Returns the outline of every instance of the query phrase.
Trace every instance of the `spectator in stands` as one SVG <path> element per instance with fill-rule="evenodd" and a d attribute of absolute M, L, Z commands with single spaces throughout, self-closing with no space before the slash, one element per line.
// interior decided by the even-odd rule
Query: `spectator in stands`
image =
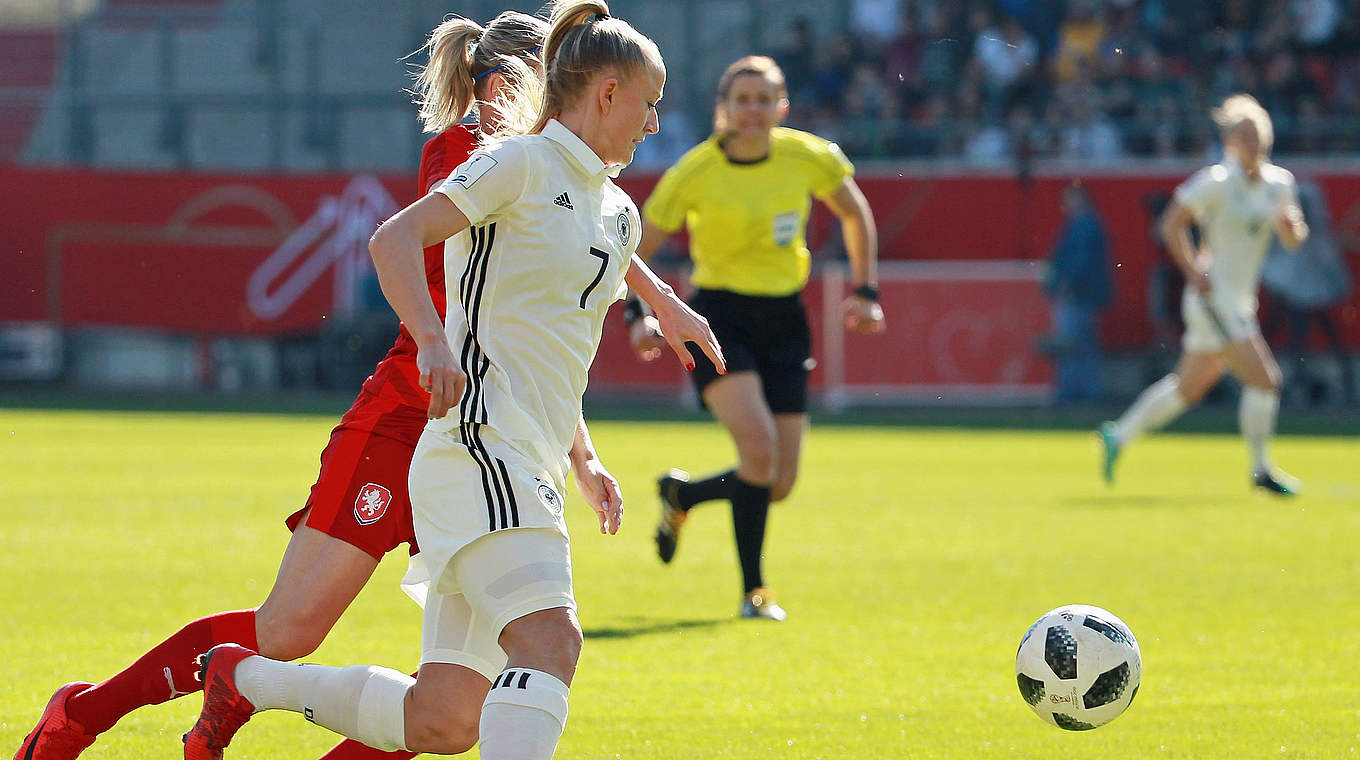
<path fill-rule="evenodd" d="M 1105 33 L 1105 24 L 1099 12 L 1098 0 L 1072 0 L 1069 4 L 1068 15 L 1059 28 L 1054 64 L 1054 72 L 1059 82 L 1067 81 L 1077 75 L 1079 71 L 1089 68 L 1095 60 L 1099 44 Z"/>
<path fill-rule="evenodd" d="M 1090 99 L 1075 99 L 1070 105 L 1070 119 L 1061 136 L 1060 157 L 1098 161 L 1108 161 L 1124 154 L 1121 134 Z"/>
<path fill-rule="evenodd" d="M 851 0 L 849 29 L 866 48 L 876 54 L 899 35 L 904 15 L 903 0 Z"/>
<path fill-rule="evenodd" d="M 980 6 L 975 12 L 979 13 L 985 20 L 973 43 L 973 54 L 980 66 L 987 98 L 995 113 L 999 113 L 1010 105 L 1012 93 L 1024 85 L 1028 77 L 1037 65 L 1039 53 L 1037 45 L 1015 18 L 1005 17 L 999 23 Z"/>
<path fill-rule="evenodd" d="M 1100 349 L 1098 331 L 1098 315 L 1112 300 L 1112 284 L 1109 266 L 1107 235 L 1086 190 L 1079 181 L 1074 181 L 1063 191 L 1062 202 L 1066 219 L 1050 257 L 1044 289 L 1052 305 L 1053 331 L 1051 348 L 1056 360 L 1054 399 L 1058 404 L 1100 401 L 1103 394 L 1100 376 Z"/>

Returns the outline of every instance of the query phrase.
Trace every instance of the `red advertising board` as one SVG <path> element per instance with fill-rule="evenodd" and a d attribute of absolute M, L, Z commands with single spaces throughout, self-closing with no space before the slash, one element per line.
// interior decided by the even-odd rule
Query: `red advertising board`
<path fill-rule="evenodd" d="M 369 265 L 365 242 L 381 220 L 416 196 L 412 177 L 179 174 L 0 168 L 0 219 L 0 321 L 47 321 L 68 327 L 113 324 L 213 335 L 272 335 L 315 331 L 328 316 L 346 310 L 354 281 Z M 885 279 L 884 296 L 891 332 L 881 339 L 844 338 L 820 327 L 823 313 L 834 314 L 815 279 L 806 295 L 820 352 L 845 357 L 843 367 L 824 359 L 812 377 L 816 387 L 855 387 L 867 392 L 884 384 L 928 393 L 937 388 L 982 385 L 1023 390 L 1046 380 L 1047 369 L 1031 349 L 1046 326 L 1046 308 L 1033 278 L 984 282 L 971 274 L 961 280 Z M 1071 176 L 1052 172 L 1022 183 L 1011 175 L 865 170 L 857 178 L 875 212 L 884 261 L 931 262 L 1010 262 L 1038 270 L 1062 224 L 1059 195 Z M 1149 273 L 1162 255 L 1150 235 L 1150 198 L 1170 192 L 1194 167 L 1178 166 L 1151 172 L 1083 176 L 1108 233 L 1115 270 L 1116 303 L 1103 320 L 1105 343 L 1115 349 L 1141 348 L 1153 339 L 1153 325 L 1147 310 Z M 1316 180 L 1327 196 L 1335 228 L 1353 272 L 1360 263 L 1360 174 L 1320 166 L 1294 169 L 1299 178 Z M 671 387 L 683 381 L 672 363 L 643 366 L 629 356 L 621 330 L 610 324 L 595 371 L 597 387 Z M 1360 311 L 1356 294 L 1336 313 L 1346 345 L 1360 348 Z M 825 249 L 836 225 L 820 205 L 808 231 L 812 247 Z M 641 201 L 657 177 L 626 174 L 620 184 Z"/>

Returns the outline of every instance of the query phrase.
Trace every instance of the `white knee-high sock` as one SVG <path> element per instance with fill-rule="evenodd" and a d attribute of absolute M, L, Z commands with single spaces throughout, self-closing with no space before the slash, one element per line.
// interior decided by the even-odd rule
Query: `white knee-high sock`
<path fill-rule="evenodd" d="M 235 671 L 237 689 L 259 710 L 283 709 L 301 713 L 310 721 L 374 748 L 386 751 L 405 750 L 405 728 L 404 701 L 407 690 L 414 684 L 414 679 L 398 671 L 372 666 L 336 667 L 282 662 L 256 656 L 243 659 Z"/>
<path fill-rule="evenodd" d="M 1115 434 L 1120 444 L 1126 443 L 1141 433 L 1151 430 L 1159 429 L 1173 420 L 1185 410 L 1187 405 L 1180 394 L 1179 379 L 1174 375 L 1168 375 L 1147 388 L 1139 396 L 1134 403 L 1115 423 Z"/>
<path fill-rule="evenodd" d="M 546 672 L 521 668 L 507 668 L 493 683 L 484 704 L 479 727 L 481 757 L 485 760 L 549 760 L 554 753 L 567 719 L 569 689 L 561 680 Z"/>
<path fill-rule="evenodd" d="M 1278 411 L 1279 391 L 1262 389 L 1251 386 L 1245 386 L 1242 391 L 1239 404 L 1239 427 L 1248 445 L 1254 474 L 1268 471 L 1271 465 L 1267 449 L 1269 440 L 1273 434 Z"/>

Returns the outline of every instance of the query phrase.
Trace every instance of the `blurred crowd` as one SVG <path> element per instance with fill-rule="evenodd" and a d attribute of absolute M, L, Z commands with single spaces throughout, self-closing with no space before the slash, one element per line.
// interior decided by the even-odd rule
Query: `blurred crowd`
<path fill-rule="evenodd" d="M 1254 93 L 1276 121 L 1276 153 L 1336 153 L 1360 150 L 1360 0 L 851 0 L 849 31 L 818 43 L 809 19 L 795 19 L 787 42 L 772 53 L 787 74 L 792 108 L 789 124 L 839 141 L 850 156 L 955 157 L 980 165 L 999 165 L 1051 157 L 1101 161 L 1128 156 L 1161 157 L 1207 154 L 1215 140 L 1207 111 L 1227 94 Z"/>

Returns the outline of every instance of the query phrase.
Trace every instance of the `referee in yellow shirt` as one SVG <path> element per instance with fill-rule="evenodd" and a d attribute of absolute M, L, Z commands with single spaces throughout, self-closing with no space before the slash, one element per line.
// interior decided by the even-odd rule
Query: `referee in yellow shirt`
<path fill-rule="evenodd" d="M 740 460 L 735 468 L 694 482 L 680 469 L 659 478 L 662 514 L 655 538 L 662 562 L 673 559 L 679 531 L 691 506 L 724 497 L 730 501 L 744 588 L 741 616 L 783 620 L 787 614 L 774 600 L 761 574 L 761 556 L 769 504 L 787 497 L 795 482 L 806 420 L 807 376 L 812 364 L 810 331 L 800 295 L 811 267 L 804 233 L 813 196 L 827 204 L 840 221 L 856 287 L 843 306 L 846 328 L 865 335 L 883 332 L 884 324 L 875 284 L 876 232 L 871 210 L 852 177 L 854 168 L 836 145 L 805 132 L 779 127 L 789 108 L 783 73 L 770 57 L 747 56 L 730 65 L 719 81 L 714 136 L 689 151 L 666 172 L 643 208 L 643 235 L 637 254 L 648 259 L 669 235 L 687 226 L 693 263 L 691 307 L 706 317 L 724 349 L 728 373 L 720 375 L 698 350 L 691 375 L 705 405 L 733 436 Z M 654 321 L 633 301 L 625 312 L 634 349 L 646 360 L 656 359 L 664 345 Z"/>

